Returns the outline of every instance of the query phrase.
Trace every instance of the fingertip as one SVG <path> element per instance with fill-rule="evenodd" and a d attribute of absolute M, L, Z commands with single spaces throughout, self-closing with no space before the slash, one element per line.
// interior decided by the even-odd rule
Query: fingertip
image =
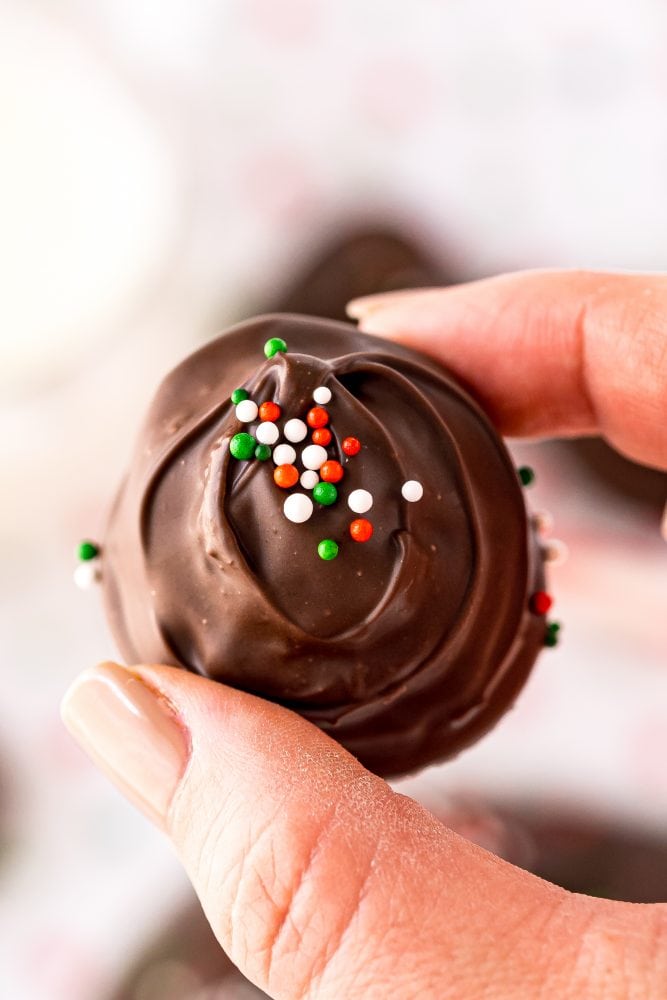
<path fill-rule="evenodd" d="M 413 296 L 422 294 L 427 291 L 431 291 L 435 289 L 400 289 L 389 292 L 385 292 L 356 298 L 346 304 L 346 315 L 351 319 L 364 324 L 383 311 L 392 309 L 397 304 L 403 302 Z M 371 329 L 365 332 L 373 332 Z"/>
<path fill-rule="evenodd" d="M 369 297 L 350 304 L 361 331 L 393 339 L 429 355 L 453 372 L 476 397 L 503 435 L 544 437 L 602 434 L 622 453 L 638 461 L 661 468 L 667 464 L 667 440 L 665 436 L 667 357 L 664 347 L 667 330 L 667 277 L 581 271 L 543 270 L 507 274 L 462 285 Z"/>
<path fill-rule="evenodd" d="M 75 680 L 63 698 L 61 713 L 66 728 L 91 759 L 131 801 L 159 826 L 164 825 L 169 806 L 188 761 L 190 750 L 188 732 L 172 703 L 135 672 L 112 662 L 106 662 L 85 671 Z"/>

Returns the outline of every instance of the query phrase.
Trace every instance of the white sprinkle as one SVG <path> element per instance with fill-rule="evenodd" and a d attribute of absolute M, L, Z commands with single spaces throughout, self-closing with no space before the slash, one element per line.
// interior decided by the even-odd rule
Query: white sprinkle
<path fill-rule="evenodd" d="M 79 564 L 74 572 L 73 577 L 76 586 L 83 590 L 88 590 L 101 580 L 101 568 L 98 559 L 87 560 Z"/>
<path fill-rule="evenodd" d="M 568 558 L 569 551 L 565 543 L 556 539 L 552 539 L 542 549 L 542 554 L 545 562 L 549 563 L 553 566 L 562 565 Z"/>
<path fill-rule="evenodd" d="M 280 435 L 279 429 L 275 423 L 270 421 L 262 421 L 258 426 L 255 432 L 256 439 L 259 443 L 267 445 L 272 445 L 276 443 Z"/>
<path fill-rule="evenodd" d="M 362 489 L 358 489 L 351 492 L 348 498 L 348 504 L 351 510 L 356 513 L 365 513 L 372 507 L 373 501 L 372 495 L 369 491 Z"/>
<path fill-rule="evenodd" d="M 331 390 L 325 386 L 320 386 L 313 391 L 313 399 L 317 404 L 324 405 L 330 402 L 332 395 Z"/>
<path fill-rule="evenodd" d="M 273 460 L 276 465 L 293 464 L 296 459 L 296 451 L 291 445 L 283 444 L 279 444 L 273 451 Z"/>
<path fill-rule="evenodd" d="M 305 422 L 297 418 L 289 419 L 284 426 L 284 434 L 287 440 L 294 443 L 297 443 L 301 441 L 307 436 L 308 428 Z"/>
<path fill-rule="evenodd" d="M 238 420 L 243 423 L 251 423 L 257 418 L 258 412 L 258 407 L 256 403 L 249 399 L 247 399 L 242 401 L 236 406 L 235 413 Z"/>
<path fill-rule="evenodd" d="M 546 538 L 551 534 L 554 524 L 553 516 L 547 511 L 536 511 L 531 516 L 531 522 L 534 529 L 539 535 Z"/>
<path fill-rule="evenodd" d="M 300 476 L 300 482 L 303 488 L 312 490 L 319 481 L 319 477 L 316 471 L 311 470 L 307 470 Z"/>
<path fill-rule="evenodd" d="M 419 482 L 414 480 L 410 480 L 403 483 L 401 490 L 402 495 L 405 500 L 411 502 L 416 502 L 422 499 L 423 495 L 423 485 Z"/>
<path fill-rule="evenodd" d="M 306 469 L 318 471 L 327 460 L 328 456 L 326 450 L 322 446 L 316 445 L 309 445 L 301 452 L 301 461 Z"/>
<path fill-rule="evenodd" d="M 306 521 L 311 517 L 313 510 L 313 504 L 311 499 L 304 494 L 299 493 L 295 493 L 288 496 L 285 501 L 283 509 L 286 518 L 294 523 L 302 523 Z"/>

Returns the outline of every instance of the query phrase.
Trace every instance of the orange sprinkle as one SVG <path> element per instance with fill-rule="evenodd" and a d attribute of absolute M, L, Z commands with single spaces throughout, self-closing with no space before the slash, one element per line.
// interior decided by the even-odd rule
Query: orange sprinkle
<path fill-rule="evenodd" d="M 365 542 L 369 540 L 373 533 L 373 525 L 366 519 L 361 518 L 353 520 L 349 527 L 349 532 L 353 540 L 357 542 Z"/>
<path fill-rule="evenodd" d="M 264 401 L 259 408 L 259 417 L 261 421 L 269 421 L 274 422 L 280 418 L 281 414 L 281 407 L 273 401 Z"/>
<path fill-rule="evenodd" d="M 299 479 L 299 474 L 295 466 L 288 464 L 284 464 L 276 467 L 273 474 L 275 483 L 281 488 L 288 489 L 296 485 Z"/>
<path fill-rule="evenodd" d="M 321 467 L 319 471 L 320 478 L 326 482 L 334 483 L 338 482 L 343 478 L 344 472 L 343 468 L 340 463 L 334 460 L 327 460 Z"/>
<path fill-rule="evenodd" d="M 329 415 L 326 409 L 317 405 L 308 412 L 306 419 L 307 424 L 312 428 L 316 429 L 324 427 L 329 421 Z"/>
<path fill-rule="evenodd" d="M 332 437 L 331 432 L 327 427 L 315 429 L 311 436 L 313 443 L 325 447 L 330 444 Z"/>

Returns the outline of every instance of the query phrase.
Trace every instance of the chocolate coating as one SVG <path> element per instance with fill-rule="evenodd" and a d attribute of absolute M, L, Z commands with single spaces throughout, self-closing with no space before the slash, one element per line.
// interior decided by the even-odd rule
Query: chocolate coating
<path fill-rule="evenodd" d="M 114 635 L 127 661 L 172 663 L 284 704 L 316 723 L 378 774 L 395 775 L 453 755 L 487 731 L 513 702 L 543 644 L 544 619 L 529 612 L 529 595 L 543 587 L 542 564 L 512 459 L 488 419 L 452 376 L 423 356 L 340 323 L 295 316 L 267 316 L 239 325 L 185 360 L 164 380 L 152 404 L 129 471 L 113 507 L 104 544 L 104 599 Z M 228 446 L 233 434 L 256 425 L 240 426 L 229 395 L 242 385 L 257 403 L 272 399 L 281 405 L 280 429 L 290 417 L 306 418 L 315 388 L 325 384 L 333 393 L 328 409 L 333 438 L 326 452 L 346 469 L 335 505 L 316 508 L 306 523 L 294 524 L 282 512 L 287 492 L 274 485 L 272 461 L 237 461 Z M 353 542 L 347 530 L 354 517 L 346 498 L 357 488 L 371 491 L 373 536 L 367 543 Z M 411 504 L 402 498 L 401 485 L 412 478 L 423 484 L 424 498 Z M 339 542 L 339 557 L 325 563 L 318 557 L 317 545 L 325 537 Z M 271 336 L 285 339 L 289 351 L 265 360 L 262 346 Z M 349 434 L 363 442 L 359 454 L 347 457 L 340 445 Z"/>

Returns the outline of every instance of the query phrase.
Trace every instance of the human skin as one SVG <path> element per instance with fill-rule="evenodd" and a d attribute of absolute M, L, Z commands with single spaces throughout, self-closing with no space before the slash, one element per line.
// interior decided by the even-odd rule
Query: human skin
<path fill-rule="evenodd" d="M 667 997 L 667 904 L 641 905 L 595 899 L 567 892 L 517 868 L 463 839 L 409 798 L 398 794 L 319 730 L 286 709 L 187 672 L 164 666 L 102 664 L 79 677 L 63 701 L 63 717 L 72 734 L 126 795 L 168 834 L 188 873 L 219 942 L 245 975 L 274 998 L 335 998 L 339 1000 L 488 1000 L 586 1000 L 649 1000 Z M 371 297 L 350 304 L 350 313 L 365 331 L 397 339 L 440 360 L 467 384 L 504 434 L 538 436 L 600 434 L 629 457 L 660 468 L 667 468 L 667 276 L 531 271 L 460 286 Z"/>

